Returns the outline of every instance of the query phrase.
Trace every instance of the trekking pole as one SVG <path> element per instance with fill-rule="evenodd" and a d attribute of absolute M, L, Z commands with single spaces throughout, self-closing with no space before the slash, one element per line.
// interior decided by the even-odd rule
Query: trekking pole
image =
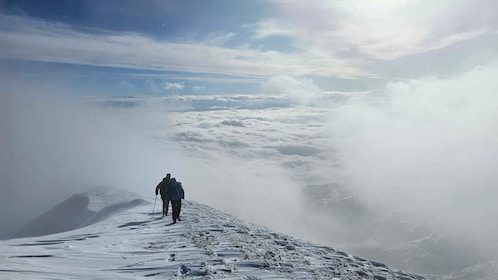
<path fill-rule="evenodd" d="M 155 207 L 157 199 L 157 195 L 156 195 L 153 208 L 152 217 L 155 213 Z"/>

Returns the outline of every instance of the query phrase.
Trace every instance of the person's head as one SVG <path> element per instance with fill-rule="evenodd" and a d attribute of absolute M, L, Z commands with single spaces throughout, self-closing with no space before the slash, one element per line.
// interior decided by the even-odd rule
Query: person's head
<path fill-rule="evenodd" d="M 170 179 L 171 178 L 171 174 L 169 172 L 166 176 L 166 179 Z"/>

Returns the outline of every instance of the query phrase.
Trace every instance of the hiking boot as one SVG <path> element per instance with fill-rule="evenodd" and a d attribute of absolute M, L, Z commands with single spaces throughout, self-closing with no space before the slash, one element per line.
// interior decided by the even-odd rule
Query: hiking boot
<path fill-rule="evenodd" d="M 180 221 L 181 221 L 181 218 L 179 216 L 177 220 Z"/>

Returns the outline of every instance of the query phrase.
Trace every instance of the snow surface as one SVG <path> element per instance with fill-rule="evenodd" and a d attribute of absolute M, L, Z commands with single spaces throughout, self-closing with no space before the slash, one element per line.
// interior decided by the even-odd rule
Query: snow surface
<path fill-rule="evenodd" d="M 374 279 L 378 280 L 399 279 L 404 280 L 423 279 L 423 277 L 402 272 L 388 267 L 384 264 L 348 254 L 329 247 L 315 244 L 271 231 L 266 228 L 248 223 L 199 203 L 184 200 L 182 211 L 182 221 L 172 225 L 170 216 L 162 218 L 158 212 L 161 206 L 158 202 L 155 208 L 156 214 L 152 216 L 153 204 L 142 204 L 132 208 L 123 208 L 119 211 L 112 211 L 112 215 L 93 224 L 70 231 L 37 237 L 22 238 L 0 241 L 0 279 L 134 279 L 138 278 L 167 279 L 351 279 Z"/>

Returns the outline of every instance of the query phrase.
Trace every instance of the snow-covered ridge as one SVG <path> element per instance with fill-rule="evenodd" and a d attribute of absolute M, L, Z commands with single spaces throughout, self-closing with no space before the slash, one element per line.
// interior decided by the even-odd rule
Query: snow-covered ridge
<path fill-rule="evenodd" d="M 329 279 L 409 280 L 423 279 L 423 277 L 395 270 L 381 263 L 348 254 L 329 247 L 315 244 L 272 231 L 265 228 L 248 223 L 199 203 L 184 201 L 181 223 L 171 224 L 170 216 L 161 218 L 159 212 L 152 216 L 152 204 L 145 204 L 115 213 L 106 220 L 71 231 L 39 237 L 14 239 L 0 242 L 0 279 L 135 279 L 139 278 L 156 279 Z"/>
<path fill-rule="evenodd" d="M 90 200 L 88 206 L 89 210 L 97 212 L 103 209 L 112 205 L 130 201 L 141 198 L 140 196 L 134 193 L 127 191 L 123 189 L 115 188 L 107 186 L 101 186 L 97 187 L 91 188 L 85 192 L 81 194 L 87 196 L 91 199 Z"/>
<path fill-rule="evenodd" d="M 31 222 L 14 235 L 13 238 L 39 236 L 61 232 L 72 230 L 98 222 L 103 220 L 115 213 L 125 210 L 146 202 L 139 197 L 139 196 L 126 190 L 108 187 L 96 187 L 79 194 L 75 194 L 56 206 L 52 208 Z"/>

